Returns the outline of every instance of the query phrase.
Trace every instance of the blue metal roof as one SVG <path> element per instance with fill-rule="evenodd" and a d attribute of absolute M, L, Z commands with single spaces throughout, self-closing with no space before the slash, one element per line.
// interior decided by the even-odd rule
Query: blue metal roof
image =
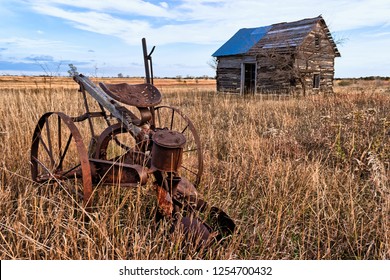
<path fill-rule="evenodd" d="M 214 57 L 234 55 L 241 54 L 248 52 L 250 48 L 254 46 L 257 42 L 265 36 L 270 29 L 271 29 L 272 25 L 271 26 L 267 26 L 255 28 L 245 28 L 241 29 L 231 38 L 215 52 L 212 56 Z"/>

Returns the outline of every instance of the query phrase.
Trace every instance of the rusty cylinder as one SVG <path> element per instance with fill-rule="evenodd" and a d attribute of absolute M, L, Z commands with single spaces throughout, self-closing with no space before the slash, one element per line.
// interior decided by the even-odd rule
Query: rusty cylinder
<path fill-rule="evenodd" d="M 180 168 L 182 160 L 183 147 L 186 142 L 185 136 L 181 133 L 175 131 L 169 130 L 160 130 L 153 134 L 152 138 L 153 142 L 152 152 L 151 163 L 152 168 L 158 170 L 168 172 L 176 172 Z"/>

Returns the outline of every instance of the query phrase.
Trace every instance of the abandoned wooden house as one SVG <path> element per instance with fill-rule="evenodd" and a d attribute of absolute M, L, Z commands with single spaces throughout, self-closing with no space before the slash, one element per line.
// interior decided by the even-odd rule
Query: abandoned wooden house
<path fill-rule="evenodd" d="M 245 28 L 241 29 L 212 55 L 217 61 L 217 91 L 222 92 L 247 93 L 298 93 L 333 92 L 334 65 L 335 57 L 340 57 L 340 53 L 322 16 L 292 22 L 273 24 L 273 25 L 255 28 Z"/>

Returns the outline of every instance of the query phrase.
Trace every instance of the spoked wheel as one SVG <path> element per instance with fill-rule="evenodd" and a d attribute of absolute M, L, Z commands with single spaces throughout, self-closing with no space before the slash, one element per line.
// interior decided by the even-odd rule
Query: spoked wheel
<path fill-rule="evenodd" d="M 196 186 L 200 183 L 203 170 L 203 158 L 200 140 L 195 128 L 190 119 L 178 109 L 170 106 L 159 106 L 155 108 L 155 129 L 168 129 L 183 133 L 186 138 L 186 142 L 183 151 L 183 155 L 180 175 L 186 178 Z"/>
<path fill-rule="evenodd" d="M 71 179 L 82 178 L 83 190 L 83 203 L 85 208 L 90 208 L 92 204 L 91 196 L 92 192 L 92 182 L 91 169 L 88 157 L 88 152 L 82 140 L 81 134 L 74 123 L 71 118 L 63 113 L 57 112 L 48 112 L 41 117 L 34 131 L 31 149 L 31 171 L 33 180 L 39 183 L 62 181 Z"/>

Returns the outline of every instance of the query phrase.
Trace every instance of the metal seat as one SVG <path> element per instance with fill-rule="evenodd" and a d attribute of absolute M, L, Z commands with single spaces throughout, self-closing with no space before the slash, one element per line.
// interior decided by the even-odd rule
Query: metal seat
<path fill-rule="evenodd" d="M 140 107 L 151 107 L 156 105 L 160 103 L 162 99 L 161 94 L 157 88 L 151 84 L 138 84 L 132 85 L 125 83 L 115 84 L 111 84 L 99 83 L 100 87 L 110 96 L 114 99 L 122 103 L 133 106 Z"/>

